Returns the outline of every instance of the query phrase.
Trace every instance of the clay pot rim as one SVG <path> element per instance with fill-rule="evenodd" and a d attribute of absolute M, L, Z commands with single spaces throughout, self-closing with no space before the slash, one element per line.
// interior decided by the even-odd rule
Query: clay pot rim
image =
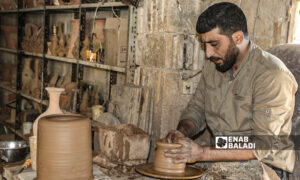
<path fill-rule="evenodd" d="M 47 87 L 44 89 L 49 90 L 50 90 L 54 92 L 62 92 L 66 90 L 63 88 L 51 87 Z"/>
<path fill-rule="evenodd" d="M 80 114 L 74 114 L 68 113 L 70 114 L 53 114 L 42 117 L 41 120 L 43 119 L 47 121 L 58 122 L 62 122 L 75 121 L 83 119 L 87 118 L 86 117 Z M 74 117 L 71 119 L 62 119 L 59 117 Z"/>
<path fill-rule="evenodd" d="M 156 145 L 162 147 L 170 149 L 179 148 L 183 147 L 182 146 L 182 144 L 174 143 L 168 143 L 161 141 L 163 140 L 158 140 L 157 142 L 156 140 Z"/>

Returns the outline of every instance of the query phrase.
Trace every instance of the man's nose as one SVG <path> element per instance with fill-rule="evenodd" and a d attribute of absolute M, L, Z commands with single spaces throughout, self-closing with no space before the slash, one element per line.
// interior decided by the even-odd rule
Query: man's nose
<path fill-rule="evenodd" d="M 214 55 L 213 47 L 212 49 L 210 46 L 206 46 L 205 50 L 206 58 L 208 59 Z"/>

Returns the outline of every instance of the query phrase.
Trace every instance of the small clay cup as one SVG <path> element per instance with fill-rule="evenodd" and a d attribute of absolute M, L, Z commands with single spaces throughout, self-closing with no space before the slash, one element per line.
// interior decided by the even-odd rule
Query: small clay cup
<path fill-rule="evenodd" d="M 156 141 L 157 151 L 156 149 L 154 160 L 154 170 L 157 171 L 165 173 L 174 174 L 183 174 L 185 171 L 186 164 L 184 163 L 179 163 L 177 164 L 172 162 L 172 158 L 166 157 L 165 155 L 165 151 L 173 149 L 177 149 L 182 147 L 182 145 L 180 144 L 172 143 L 168 143 L 161 140 L 157 140 L 159 141 Z"/>

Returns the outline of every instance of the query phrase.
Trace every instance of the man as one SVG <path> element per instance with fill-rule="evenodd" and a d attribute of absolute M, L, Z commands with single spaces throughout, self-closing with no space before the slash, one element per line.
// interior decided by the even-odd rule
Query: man
<path fill-rule="evenodd" d="M 294 167 L 295 157 L 293 149 L 293 143 L 286 138 L 282 145 L 284 150 L 272 150 L 270 149 L 262 150 L 257 147 L 253 150 L 247 149 L 231 149 L 219 150 L 209 146 L 201 146 L 190 139 L 208 126 L 213 136 L 222 135 L 267 135 L 271 136 L 280 135 L 289 135 L 291 130 L 291 118 L 294 110 L 295 94 L 297 90 L 297 84 L 292 74 L 280 60 L 274 56 L 262 50 L 248 38 L 247 24 L 245 16 L 241 9 L 237 6 L 231 3 L 223 2 L 214 5 L 210 7 L 199 16 L 196 29 L 200 36 L 200 41 L 204 45 L 207 61 L 203 69 L 203 73 L 195 93 L 182 114 L 176 131 L 171 131 L 167 136 L 168 141 L 174 140 L 185 145 L 180 149 L 166 152 L 165 156 L 172 157 L 175 163 L 194 161 L 240 161 L 256 159 L 277 170 L 281 170 L 292 172 Z M 260 144 L 269 143 L 272 148 L 273 142 L 267 142 L 263 137 Z M 278 172 L 278 175 L 283 178 L 282 172 Z M 176 138 L 182 136 L 189 138 Z"/>

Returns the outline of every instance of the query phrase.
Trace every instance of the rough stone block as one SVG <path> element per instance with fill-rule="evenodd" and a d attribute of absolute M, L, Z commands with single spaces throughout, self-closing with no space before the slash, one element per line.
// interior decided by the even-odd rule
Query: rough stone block
<path fill-rule="evenodd" d="M 148 156 L 150 147 L 150 136 L 141 129 L 133 125 L 129 124 L 120 124 L 118 125 L 107 126 L 101 125 L 97 125 L 98 130 L 99 132 L 99 136 L 100 152 L 106 156 L 109 160 L 116 163 L 117 162 L 123 164 L 132 165 L 136 165 L 135 162 L 141 162 L 138 160 L 146 160 Z"/>
<path fill-rule="evenodd" d="M 147 34 L 139 36 L 137 42 L 136 64 L 137 64 L 143 67 L 167 68 L 176 69 L 181 69 L 194 70 L 201 69 L 203 65 L 204 57 L 204 53 L 202 49 L 201 50 L 201 45 L 196 36 L 197 35 L 187 35 L 171 33 L 165 34 Z"/>
<path fill-rule="evenodd" d="M 151 108 L 152 104 L 152 96 L 150 88 L 140 86 L 128 85 L 113 85 L 111 89 L 111 97 L 108 108 L 108 112 L 112 113 L 115 116 L 119 119 L 121 123 L 126 124 L 132 124 L 137 126 L 143 130 L 148 133 L 151 132 L 152 124 L 151 114 L 152 114 Z"/>
<path fill-rule="evenodd" d="M 154 104 L 158 104 L 161 103 L 162 96 L 163 78 L 163 72 L 161 69 L 153 68 L 139 68 L 139 74 L 137 74 L 135 80 L 135 84 L 148 87 L 152 89 L 153 97 Z"/>
<path fill-rule="evenodd" d="M 257 8 L 259 0 L 242 0 L 240 6 L 243 11 L 244 12 L 247 19 L 248 30 L 248 34 L 251 40 L 253 38 L 254 26 L 255 21 L 257 14 Z"/>
<path fill-rule="evenodd" d="M 179 105 L 186 106 L 189 101 L 191 97 L 194 93 L 198 85 L 199 79 L 200 81 L 201 74 L 199 74 L 194 77 L 193 76 L 198 72 L 196 71 L 184 71 L 182 72 L 167 72 L 165 73 L 163 90 L 163 99 L 162 104 L 165 105 Z M 190 93 L 185 93 L 184 88 L 185 88 L 185 84 L 193 85 L 189 88 L 191 89 Z M 188 78 L 191 77 L 193 78 Z"/>
<path fill-rule="evenodd" d="M 165 62 L 166 42 L 163 34 L 147 34 L 146 36 L 146 42 L 143 54 L 142 59 L 141 65 L 147 66 L 158 67 L 164 67 L 165 63 Z M 145 39 L 143 40 L 144 42 L 145 40 Z"/>
<path fill-rule="evenodd" d="M 270 20 L 265 20 L 267 19 L 265 14 L 259 14 L 257 18 L 255 23 L 254 36 L 255 40 L 258 37 L 268 38 L 272 38 L 273 34 L 273 22 Z"/>
<path fill-rule="evenodd" d="M 165 8 L 165 31 L 168 32 L 183 32 L 187 34 L 195 34 L 196 32 L 196 24 L 198 17 L 200 14 L 200 8 L 202 4 L 202 2 L 197 0 L 188 0 L 190 1 L 183 0 L 171 1 L 169 0 L 164 2 L 166 3 L 164 4 Z"/>
<path fill-rule="evenodd" d="M 254 42 L 263 49 L 265 50 L 269 48 L 270 46 L 271 48 L 272 43 L 272 39 L 270 38 L 255 38 Z"/>

